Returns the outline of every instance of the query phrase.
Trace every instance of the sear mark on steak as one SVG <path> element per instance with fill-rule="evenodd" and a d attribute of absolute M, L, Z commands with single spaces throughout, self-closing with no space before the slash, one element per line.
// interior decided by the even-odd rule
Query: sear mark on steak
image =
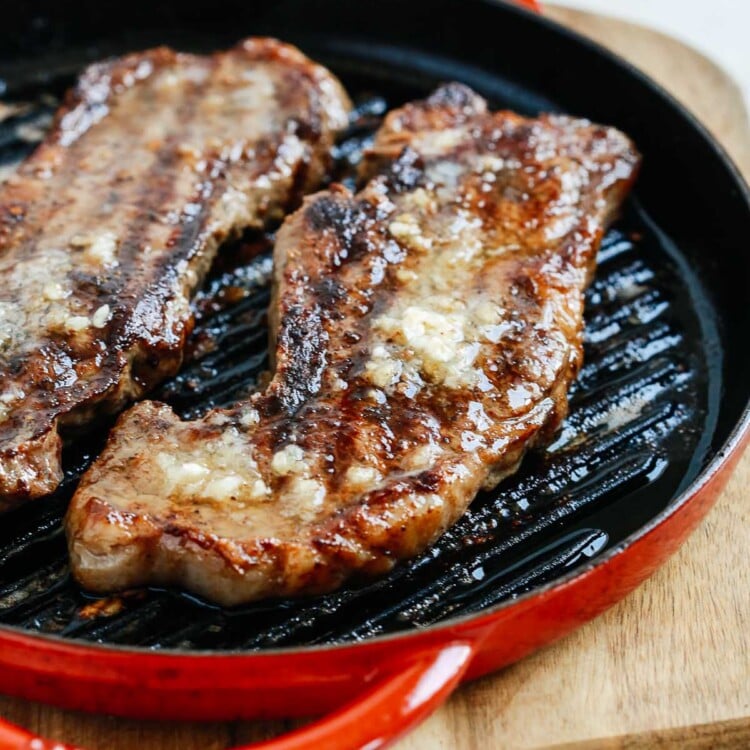
<path fill-rule="evenodd" d="M 515 470 L 527 449 L 550 438 L 567 411 L 567 391 L 581 364 L 583 292 L 592 275 L 602 234 L 634 180 L 640 158 L 628 138 L 616 130 L 560 115 L 526 119 L 509 112 L 488 113 L 484 100 L 464 87 L 453 84 L 389 114 L 362 166 L 363 189 L 356 196 L 340 186 L 312 197 L 280 228 L 275 248 L 275 290 L 270 316 L 275 345 L 275 375 L 266 390 L 231 408 L 213 411 L 197 421 L 181 421 L 165 404 L 142 402 L 120 418 L 102 455 L 83 478 L 69 510 L 66 526 L 74 576 L 88 590 L 106 592 L 149 584 L 176 584 L 226 606 L 263 598 L 330 591 L 355 574 L 374 575 L 421 551 L 461 516 L 480 488 L 491 487 Z"/>
<path fill-rule="evenodd" d="M 53 491 L 61 479 L 59 427 L 83 427 L 102 414 L 114 412 L 178 370 L 192 322 L 188 301 L 202 280 L 221 242 L 249 228 L 259 229 L 279 221 L 288 208 L 297 206 L 303 194 L 319 186 L 330 168 L 330 151 L 336 132 L 347 125 L 350 102 L 337 80 L 294 48 L 270 39 L 249 39 L 228 52 L 199 57 L 161 48 L 90 66 L 68 96 L 44 142 L 0 188 L 0 510 Z"/>

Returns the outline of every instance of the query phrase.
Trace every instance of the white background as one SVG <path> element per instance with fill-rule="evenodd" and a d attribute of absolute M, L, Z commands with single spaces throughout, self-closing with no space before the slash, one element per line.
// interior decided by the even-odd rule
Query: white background
<path fill-rule="evenodd" d="M 721 65 L 735 80 L 743 90 L 746 104 L 750 105 L 750 0 L 549 0 L 553 4 L 590 10 L 643 24 L 674 36 L 695 47 Z"/>

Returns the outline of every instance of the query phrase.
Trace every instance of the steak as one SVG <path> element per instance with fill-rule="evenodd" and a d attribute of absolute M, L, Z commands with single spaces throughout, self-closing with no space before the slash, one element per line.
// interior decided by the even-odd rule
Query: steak
<path fill-rule="evenodd" d="M 517 468 L 526 450 L 550 438 L 567 412 L 567 391 L 582 362 L 583 291 L 592 276 L 601 235 L 635 179 L 639 158 L 630 140 L 617 130 L 561 115 L 527 119 L 509 112 L 488 113 L 485 101 L 464 86 L 449 83 L 424 100 L 390 112 L 361 168 L 365 187 L 355 195 L 339 185 L 310 198 L 281 226 L 275 248 L 275 292 L 270 313 L 276 372 L 266 389 L 229 409 L 214 410 L 197 420 L 181 421 L 167 405 L 143 401 L 120 418 L 102 455 L 84 476 L 65 520 L 74 576 L 85 588 L 102 593 L 148 584 L 175 584 L 226 606 L 261 598 L 327 592 L 356 574 L 371 576 L 388 571 L 397 561 L 419 554 L 462 514 L 480 489 L 492 487 Z"/>
<path fill-rule="evenodd" d="M 303 193 L 320 186 L 329 165 L 329 151 L 336 131 L 346 125 L 349 106 L 346 94 L 333 76 L 291 47 L 269 39 L 251 39 L 224 53 L 198 57 L 161 48 L 94 65 L 86 70 L 58 113 L 47 139 L 0 188 L 0 510 L 53 491 L 61 480 L 59 428 L 85 427 L 102 414 L 114 412 L 178 369 L 192 322 L 189 300 L 204 276 L 221 242 L 245 229 L 266 227 L 300 202 Z"/>

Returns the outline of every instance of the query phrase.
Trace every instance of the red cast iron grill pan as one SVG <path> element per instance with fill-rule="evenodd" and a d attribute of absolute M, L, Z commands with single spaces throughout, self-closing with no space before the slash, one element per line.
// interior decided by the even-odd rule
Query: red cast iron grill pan
<path fill-rule="evenodd" d="M 459 683 L 507 665 L 592 618 L 626 595 L 673 553 L 711 507 L 747 441 L 750 362 L 747 354 L 750 211 L 749 191 L 725 155 L 693 118 L 650 80 L 595 45 L 527 11 L 483 0 L 381 0 L 375 5 L 338 0 L 282 1 L 257 7 L 235 0 L 214 0 L 210 7 L 131 1 L 112 25 L 111 9 L 94 0 L 67 5 L 37 1 L 4 8 L 0 58 L 3 98 L 35 103 L 0 123 L 0 166 L 23 157 L 54 104 L 45 95 L 59 95 L 87 60 L 165 42 L 182 49 L 208 50 L 224 47 L 249 34 L 271 34 L 293 42 L 336 71 L 360 103 L 359 115 L 337 149 L 343 179 L 385 108 L 424 94 L 441 80 L 460 79 L 486 95 L 494 108 L 567 111 L 618 126 L 633 137 L 646 158 L 635 193 L 602 246 L 597 277 L 588 293 L 585 365 L 572 395 L 570 417 L 554 445 L 527 458 L 519 474 L 476 500 L 469 513 L 428 552 L 380 579 L 314 599 L 262 603 L 236 611 L 216 609 L 176 591 L 148 591 L 100 603 L 78 590 L 69 578 L 60 521 L 78 474 L 95 453 L 106 430 L 73 441 L 66 453 L 67 479 L 58 493 L 3 517 L 0 523 L 0 692 L 69 708 L 143 718 L 219 720 L 326 715 L 325 719 L 256 748 L 378 748 L 393 740 L 433 710 Z M 227 252 L 202 295 L 209 299 L 226 286 L 243 286 L 248 293 L 237 303 L 200 317 L 196 336 L 213 336 L 216 351 L 194 359 L 157 394 L 186 416 L 231 400 L 250 389 L 265 365 L 265 313 L 270 257 L 257 237 Z M 1 724 L 0 749 L 53 747 L 18 727 Z"/>

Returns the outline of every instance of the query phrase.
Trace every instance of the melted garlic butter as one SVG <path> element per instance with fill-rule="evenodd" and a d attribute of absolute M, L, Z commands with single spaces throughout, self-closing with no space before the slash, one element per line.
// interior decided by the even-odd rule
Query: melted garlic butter
<path fill-rule="evenodd" d="M 0 262 L 0 273 L 6 274 L 6 285 L 9 291 L 9 299 L 29 292 L 34 289 L 38 290 L 32 304 L 18 304 L 14 301 L 0 301 L 0 353 L 7 351 L 23 352 L 27 346 L 36 346 L 39 337 L 33 333 L 40 330 L 75 335 L 93 329 L 102 329 L 109 321 L 113 312 L 107 303 L 94 309 L 86 308 L 74 294 L 70 275 L 76 265 L 82 265 L 98 273 L 104 273 L 117 266 L 117 238 L 113 232 L 104 230 L 95 234 L 75 234 L 65 243 L 43 248 L 45 263 L 40 263 L 36 255 L 26 259 L 14 260 L 12 267 L 4 268 Z"/>
<path fill-rule="evenodd" d="M 485 247 L 487 239 L 481 219 L 455 202 L 458 182 L 469 171 L 491 188 L 501 170 L 515 167 L 497 156 L 472 157 L 465 163 L 443 160 L 427 166 L 426 175 L 435 188 L 429 192 L 421 187 L 400 199 L 401 211 L 394 215 L 388 226 L 389 235 L 409 251 L 410 267 L 397 268 L 396 277 L 401 285 L 391 307 L 371 322 L 372 342 L 371 356 L 364 369 L 364 375 L 377 389 L 397 389 L 412 397 L 428 382 L 452 388 L 476 388 L 484 392 L 492 388 L 491 382 L 476 363 L 483 345 L 496 345 L 513 330 L 513 325 L 503 309 L 483 293 L 465 294 L 486 258 L 518 249 L 516 245 Z M 444 136 L 449 140 L 457 134 L 448 133 Z"/>
<path fill-rule="evenodd" d="M 436 296 L 427 292 L 423 301 L 411 295 L 397 301 L 387 312 L 374 320 L 372 326 L 374 340 L 370 359 L 365 366 L 365 375 L 375 386 L 385 389 L 401 384 L 401 390 L 417 392 L 426 381 L 451 388 L 474 387 L 487 392 L 492 386 L 484 372 L 475 363 L 483 344 L 497 344 L 512 328 L 502 309 L 486 299 L 476 299 L 468 302 L 446 295 Z"/>
<path fill-rule="evenodd" d="M 219 500 L 235 499 L 239 497 L 257 500 L 270 496 L 270 489 L 263 480 L 255 461 L 242 434 L 234 428 L 228 428 L 216 439 L 195 442 L 195 451 L 182 451 L 178 454 L 167 451 L 156 454 L 156 463 L 161 470 L 166 494 L 181 496 L 190 495 L 198 499 Z"/>
<path fill-rule="evenodd" d="M 324 502 L 326 495 L 326 490 L 323 484 L 311 476 L 315 470 L 316 460 L 296 444 L 288 444 L 274 454 L 270 462 L 271 471 L 276 475 L 287 479 L 276 498 L 279 503 L 279 510 L 282 515 L 308 521 L 314 519 Z"/>

